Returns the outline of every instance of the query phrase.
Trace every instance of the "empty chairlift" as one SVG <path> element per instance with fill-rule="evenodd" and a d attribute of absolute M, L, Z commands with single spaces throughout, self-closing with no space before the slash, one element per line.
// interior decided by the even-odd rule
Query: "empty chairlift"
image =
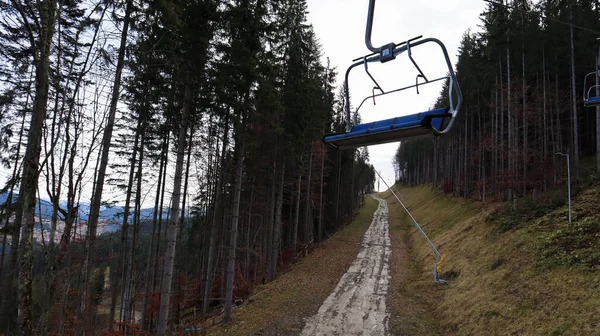
<path fill-rule="evenodd" d="M 600 87 L 600 85 L 593 84 L 588 87 L 588 77 L 589 79 L 592 75 L 595 81 L 596 75 L 600 75 L 600 73 L 592 72 L 587 74 L 584 78 L 584 93 L 583 102 L 586 107 L 591 107 L 600 105 L 600 96 L 596 94 L 596 89 Z"/>
<path fill-rule="evenodd" d="M 583 94 L 583 98 L 584 106 L 589 107 L 600 106 L 600 95 L 596 93 L 599 91 L 600 87 L 598 84 L 597 76 L 600 76 L 600 48 L 599 46 L 597 58 L 596 71 L 588 73 L 584 78 Z M 588 88 L 588 79 L 593 76 L 593 82 Z M 597 40 L 600 40 L 598 37 Z"/>
<path fill-rule="evenodd" d="M 440 40 L 433 38 L 424 38 L 420 36 L 398 44 L 392 43 L 376 48 L 371 44 L 371 37 L 375 0 L 370 0 L 367 21 L 365 40 L 366 46 L 372 53 L 354 60 L 352 65 L 346 71 L 344 84 L 345 88 L 345 98 L 346 132 L 324 135 L 323 142 L 339 149 L 347 149 L 365 146 L 394 142 L 417 137 L 442 135 L 448 132 L 452 127 L 462 103 L 462 95 L 445 46 Z M 357 124 L 357 113 L 364 103 L 370 99 L 412 88 L 416 88 L 418 94 L 418 87 L 443 80 L 449 80 L 448 95 L 449 99 L 447 107 L 417 113 L 384 120 L 361 124 Z M 404 52 L 418 71 L 415 85 L 406 86 L 385 92 L 370 73 L 368 67 L 369 63 L 379 62 L 384 63 L 391 61 Z M 434 43 L 440 47 L 448 69 L 447 76 L 429 80 L 412 57 L 411 49 L 427 43 Z M 372 95 L 365 98 L 351 116 L 350 110 L 349 87 L 349 75 L 351 70 L 362 65 L 375 85 Z M 380 92 L 375 94 L 375 89 Z"/>

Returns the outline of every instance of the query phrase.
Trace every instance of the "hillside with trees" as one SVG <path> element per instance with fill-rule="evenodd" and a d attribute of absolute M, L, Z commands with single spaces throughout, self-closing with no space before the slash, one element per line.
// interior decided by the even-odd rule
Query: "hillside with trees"
<path fill-rule="evenodd" d="M 244 300 L 255 285 L 272 281 L 281 270 L 351 221 L 365 194 L 373 191 L 374 171 L 366 149 L 341 152 L 329 150 L 321 143 L 322 134 L 343 129 L 343 104 L 334 86 L 337 71 L 324 62 L 318 39 L 307 19 L 306 1 L 240 0 L 182 0 L 56 1 L 0 0 L 0 130 L 1 162 L 10 175 L 0 191 L 7 196 L 0 208 L 2 251 L 0 257 L 0 332 L 25 335 L 40 334 L 93 334 L 99 330 L 130 334 L 139 331 L 162 335 L 190 313 L 209 315 L 217 308 L 229 320 L 233 303 Z M 122 206 L 120 231 L 100 235 L 101 211 L 113 203 Z M 51 217 L 42 223 L 35 209 L 42 199 L 50 200 Z M 141 215 L 147 202 L 153 202 L 152 216 Z M 84 217 L 79 205 L 89 207 Z"/>
<path fill-rule="evenodd" d="M 600 30 L 600 4 L 596 1 L 516 1 L 489 3 L 481 17 L 481 33 L 466 32 L 463 37 L 456 66 L 458 80 L 463 90 L 465 104 L 456 123 L 456 129 L 447 136 L 428 140 L 402 141 L 394 157 L 396 179 L 410 185 L 433 184 L 454 195 L 483 200 L 490 198 L 515 201 L 527 196 L 531 196 L 566 185 L 567 165 L 566 158 L 556 153 L 570 154 L 572 177 L 576 182 L 583 178 L 584 158 L 597 156 L 596 173 L 600 174 L 600 107 L 590 108 L 583 105 L 584 75 L 597 70 Z M 447 100 L 444 90 L 435 107 Z"/>

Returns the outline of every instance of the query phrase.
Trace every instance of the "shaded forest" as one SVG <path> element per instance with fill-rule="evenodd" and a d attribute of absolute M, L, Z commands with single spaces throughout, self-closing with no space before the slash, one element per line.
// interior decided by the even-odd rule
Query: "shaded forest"
<path fill-rule="evenodd" d="M 306 19 L 306 1 L 242 0 L 136 0 L 60 1 L 0 0 L 0 156 L 9 180 L 0 191 L 6 200 L 0 206 L 2 250 L 0 256 L 0 332 L 24 335 L 90 335 L 102 330 L 110 334 L 154 333 L 160 336 L 175 329 L 182 319 L 222 314 L 227 322 L 233 305 L 244 300 L 255 285 L 271 281 L 283 270 L 351 220 L 366 194 L 373 190 L 374 172 L 366 149 L 341 152 L 329 150 L 320 142 L 324 133 L 343 130 L 343 101 L 333 85 L 337 74 L 324 60 L 316 35 Z M 122 206 L 119 231 L 104 233 L 101 211 L 117 203 Z M 53 212 L 48 219 L 36 216 L 41 199 L 49 200 Z M 153 210 L 151 216 L 141 215 L 149 203 Z"/>
<path fill-rule="evenodd" d="M 597 70 L 600 30 L 600 6 L 597 0 L 544 0 L 536 2 L 516 0 L 490 3 L 481 15 L 481 33 L 465 32 L 461 44 L 456 67 L 458 80 L 463 90 L 465 103 L 454 130 L 448 136 L 425 140 L 414 140 L 401 143 L 394 158 L 396 180 L 409 184 L 434 184 L 455 195 L 485 200 L 489 197 L 512 201 L 566 185 L 567 166 L 566 153 L 570 156 L 572 178 L 577 182 L 582 176 L 583 158 L 598 157 L 594 171 L 600 172 L 600 108 L 584 107 L 583 92 L 590 89 L 590 83 L 584 88 L 584 75 Z M 443 92 L 435 106 L 439 108 L 446 99 Z"/>

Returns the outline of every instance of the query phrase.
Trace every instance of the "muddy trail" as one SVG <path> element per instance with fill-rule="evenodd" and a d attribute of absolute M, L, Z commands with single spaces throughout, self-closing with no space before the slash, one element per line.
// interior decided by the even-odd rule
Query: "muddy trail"
<path fill-rule="evenodd" d="M 391 241 L 390 241 L 388 220 L 389 214 L 387 202 L 377 196 L 373 196 L 379 203 L 371 224 L 364 236 L 359 254 L 348 270 L 342 277 L 335 289 L 322 305 L 316 315 L 308 319 L 301 335 L 305 336 L 312 335 L 386 335 L 388 330 L 388 323 L 389 315 L 386 310 L 386 299 L 390 277 Z"/>

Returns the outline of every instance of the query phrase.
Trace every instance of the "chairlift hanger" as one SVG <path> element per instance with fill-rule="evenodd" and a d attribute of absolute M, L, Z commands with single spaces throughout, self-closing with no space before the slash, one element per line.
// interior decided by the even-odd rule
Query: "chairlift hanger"
<path fill-rule="evenodd" d="M 594 107 L 600 105 L 600 95 L 592 95 L 592 90 L 600 87 L 600 85 L 595 85 L 597 84 L 591 85 L 588 89 L 587 84 L 588 78 L 593 75 L 596 79 L 596 76 L 600 76 L 600 48 L 599 46 L 597 63 L 596 67 L 596 71 L 588 73 L 584 78 L 583 94 L 583 98 L 584 106 L 589 107 Z M 595 39 L 600 41 L 600 38 Z"/>
<path fill-rule="evenodd" d="M 365 44 L 371 53 L 353 60 L 353 64 L 346 71 L 344 84 L 345 94 L 346 131 L 342 133 L 326 134 L 322 141 L 339 149 L 353 148 L 399 141 L 417 137 L 446 134 L 453 126 L 458 112 L 462 104 L 462 94 L 446 49 L 443 43 L 435 38 L 423 38 L 419 36 L 400 43 L 390 43 L 377 48 L 372 46 L 371 37 L 375 4 L 375 0 L 369 0 L 369 5 L 365 38 Z M 367 100 L 372 99 L 375 105 L 375 98 L 413 88 L 418 92 L 419 85 L 425 85 L 446 79 L 450 82 L 448 86 L 449 107 L 436 109 L 419 113 L 363 124 L 357 124 L 357 113 Z M 387 91 L 381 87 L 369 71 L 368 64 L 376 62 L 385 63 L 395 60 L 397 56 L 405 52 L 418 72 L 414 85 L 406 86 Z M 412 55 L 411 49 L 426 43 L 433 43 L 438 45 L 442 51 L 448 70 L 448 75 L 431 80 L 427 78 Z M 364 98 L 352 116 L 350 111 L 349 86 L 349 75 L 351 70 L 361 65 L 375 85 L 371 95 Z M 454 93 L 458 97 L 454 105 Z M 375 89 L 380 92 L 375 94 Z"/>

